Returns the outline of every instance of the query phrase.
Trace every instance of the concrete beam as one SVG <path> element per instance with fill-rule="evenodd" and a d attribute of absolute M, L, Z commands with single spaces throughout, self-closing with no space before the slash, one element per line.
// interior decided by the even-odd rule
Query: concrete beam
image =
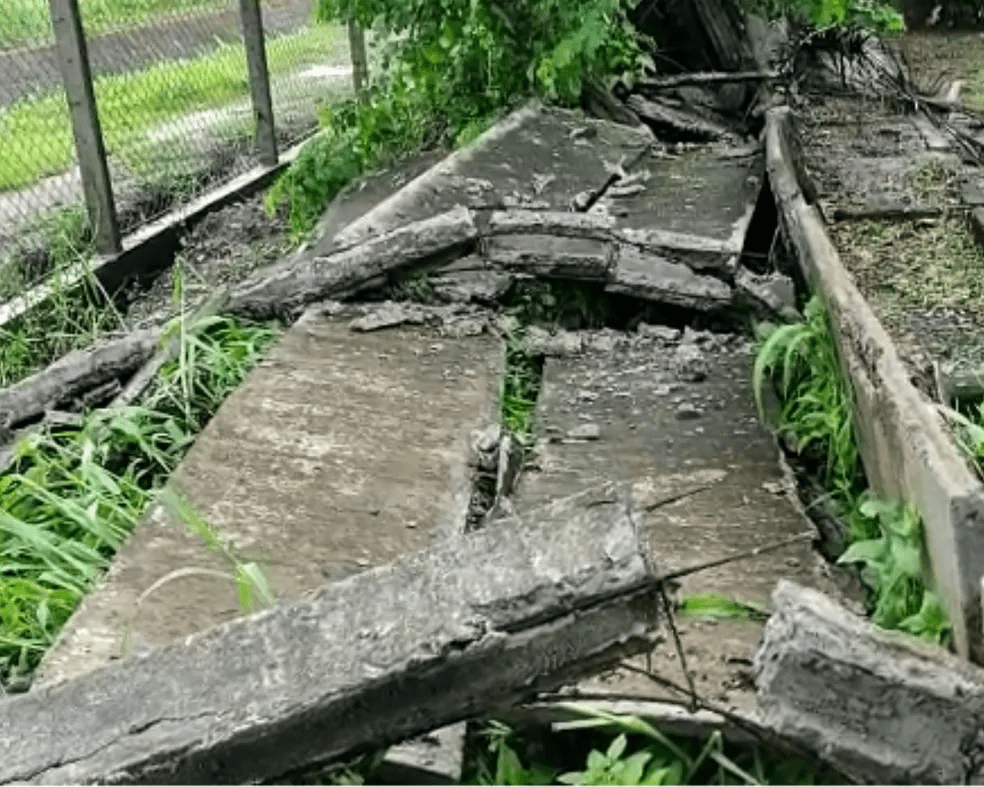
<path fill-rule="evenodd" d="M 282 605 L 214 628 L 148 654 L 0 702 L 0 783 L 250 783 L 278 778 L 368 748 L 386 745 L 483 712 L 494 703 L 515 701 L 535 690 L 548 689 L 652 645 L 659 614 L 652 593 L 657 578 L 645 557 L 627 502 L 614 487 L 603 486 L 468 536 L 444 540 L 431 549 L 329 585 L 308 601 Z"/>
<path fill-rule="evenodd" d="M 762 710 L 761 723 L 779 735 L 805 745 L 859 783 L 890 784 L 975 784 L 984 779 L 984 735 L 981 731 L 981 719 L 984 714 L 984 672 L 940 649 L 921 645 L 915 639 L 881 629 L 851 613 L 820 592 L 781 580 L 773 596 L 773 612 L 766 626 L 763 641 L 755 659 L 756 684 Z"/>
<path fill-rule="evenodd" d="M 914 503 L 922 518 L 936 586 L 949 615 L 958 653 L 984 664 L 984 632 L 982 628 L 980 581 L 984 571 L 984 488 L 968 467 L 933 406 L 915 389 L 892 341 L 842 263 L 816 207 L 806 202 L 800 180 L 805 170 L 799 160 L 790 111 L 782 107 L 768 112 L 766 132 L 768 172 L 779 215 L 780 227 L 812 290 L 824 300 L 838 348 L 843 372 L 853 394 L 854 420 L 867 477 L 873 489 L 882 497 Z"/>

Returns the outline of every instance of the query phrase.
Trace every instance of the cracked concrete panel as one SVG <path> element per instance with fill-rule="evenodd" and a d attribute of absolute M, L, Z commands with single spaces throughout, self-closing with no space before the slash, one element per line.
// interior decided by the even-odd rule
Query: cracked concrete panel
<path fill-rule="evenodd" d="M 621 229 L 667 231 L 725 243 L 728 253 L 722 260 L 741 250 L 754 207 L 763 181 L 764 159 L 760 146 L 737 148 L 719 145 L 686 147 L 676 153 L 658 147 L 638 162 L 629 177 L 639 189 L 613 190 L 599 201 L 597 209 L 614 216 Z"/>
<path fill-rule="evenodd" d="M 644 539 L 660 572 L 671 572 L 764 546 L 814 529 L 794 504 L 795 490 L 785 480 L 774 442 L 758 421 L 748 380 L 752 359 L 749 343 L 741 336 L 688 331 L 682 338 L 635 338 L 606 347 L 601 335 L 585 332 L 583 354 L 547 359 L 536 419 L 537 450 L 519 485 L 514 504 L 519 513 L 593 483 L 611 481 L 629 485 Z M 681 618 L 678 622 L 689 669 L 694 672 L 698 694 L 750 713 L 756 704 L 749 668 L 762 632 L 761 623 L 734 620 L 702 621 Z M 835 593 L 828 567 L 807 540 L 767 554 L 695 573 L 680 580 L 679 596 L 715 593 L 766 606 L 777 579 L 784 577 Z M 579 688 L 629 693 L 656 698 L 680 698 L 642 676 L 618 672 L 591 678 Z M 672 641 L 658 646 L 653 657 L 653 671 L 686 686 Z M 703 373 L 695 376 L 680 364 L 681 355 L 701 360 Z M 570 439 L 590 427 L 594 439 Z"/>
<path fill-rule="evenodd" d="M 313 246 L 313 256 L 326 254 L 332 247 L 442 212 L 460 203 L 476 209 L 520 208 L 567 211 L 578 194 L 600 191 L 617 170 L 629 167 L 646 152 L 654 140 L 648 130 L 587 118 L 582 113 L 533 105 L 513 113 L 464 149 L 460 149 L 333 237 L 324 237 Z"/>
<path fill-rule="evenodd" d="M 457 339 L 443 337 L 433 328 L 397 328 L 368 333 L 351 332 L 346 319 L 334 320 L 311 311 L 300 320 L 243 385 L 220 408 L 175 474 L 171 485 L 183 492 L 195 509 L 245 560 L 257 560 L 266 571 L 279 598 L 294 599 L 323 585 L 426 547 L 433 539 L 463 531 L 471 490 L 470 441 L 472 432 L 497 421 L 501 349 L 499 339 L 486 335 Z M 83 673 L 120 655 L 124 630 L 132 619 L 130 646 L 136 652 L 177 639 L 241 615 L 229 562 L 212 552 L 171 514 L 156 507 L 122 548 L 102 586 L 90 593 L 41 668 L 44 682 Z M 170 572 L 190 569 L 146 597 L 137 610 L 137 598 Z"/>

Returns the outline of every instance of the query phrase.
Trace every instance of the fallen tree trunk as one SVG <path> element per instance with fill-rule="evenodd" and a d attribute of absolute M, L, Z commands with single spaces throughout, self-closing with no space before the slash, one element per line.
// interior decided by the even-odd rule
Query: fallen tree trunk
<path fill-rule="evenodd" d="M 483 712 L 496 703 L 511 702 L 609 665 L 626 654 L 651 648 L 659 614 L 653 596 L 656 580 L 622 494 L 605 485 L 533 512 L 523 521 L 503 520 L 477 533 L 444 541 L 428 550 L 326 586 L 311 600 L 282 605 L 227 623 L 143 656 L 0 702 L 0 783 L 250 783 L 273 779 L 366 749 L 380 747 Z"/>
<path fill-rule="evenodd" d="M 922 645 L 913 638 L 883 630 L 849 612 L 819 592 L 781 580 L 773 596 L 774 611 L 766 626 L 763 642 L 755 658 L 756 682 L 765 725 L 780 735 L 803 744 L 857 780 L 865 783 L 932 784 L 977 784 L 984 778 L 984 671 L 940 649 Z"/>
<path fill-rule="evenodd" d="M 47 410 L 114 379 L 127 376 L 140 367 L 155 352 L 161 333 L 161 329 L 153 328 L 135 332 L 118 340 L 106 343 L 89 350 L 70 353 L 41 371 L 0 392 L 0 423 L 8 428 L 41 415 Z"/>
<path fill-rule="evenodd" d="M 232 312 L 255 318 L 265 318 L 290 315 L 312 302 L 330 297 L 337 298 L 348 296 L 375 284 L 383 284 L 385 275 L 410 265 L 466 249 L 478 239 L 478 231 L 470 211 L 461 205 L 452 210 L 363 241 L 325 257 L 294 258 L 271 272 L 249 280 L 233 290 L 230 297 L 229 308 Z"/>

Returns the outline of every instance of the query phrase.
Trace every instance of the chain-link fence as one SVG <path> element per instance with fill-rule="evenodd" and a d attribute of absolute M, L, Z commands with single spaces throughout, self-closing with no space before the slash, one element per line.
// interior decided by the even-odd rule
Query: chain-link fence
<path fill-rule="evenodd" d="M 263 144 L 254 113 L 256 77 L 251 82 L 247 43 L 257 40 L 241 10 L 240 0 L 58 0 L 1 0 L 0 5 L 0 267 L 0 297 L 30 284 L 62 257 L 77 254 L 89 240 L 84 182 L 75 143 L 81 88 L 71 81 L 86 70 L 66 43 L 66 22 L 55 7 L 78 8 L 119 232 L 124 233 L 270 159 L 257 148 Z M 281 151 L 315 129 L 320 106 L 351 87 L 347 40 L 343 29 L 314 22 L 314 0 L 259 0 L 276 140 Z M 92 170 L 93 149 L 87 144 L 81 160 Z"/>

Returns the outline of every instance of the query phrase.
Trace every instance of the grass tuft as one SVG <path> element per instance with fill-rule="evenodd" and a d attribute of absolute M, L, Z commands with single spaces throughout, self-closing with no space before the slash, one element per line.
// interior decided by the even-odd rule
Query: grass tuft
<path fill-rule="evenodd" d="M 50 426 L 20 441 L 12 467 L 0 477 L 0 686 L 15 687 L 29 676 L 94 579 L 98 577 L 221 402 L 237 386 L 278 335 L 277 328 L 267 325 L 246 325 L 227 318 L 214 318 L 191 329 L 182 323 L 183 347 L 180 357 L 165 366 L 140 406 L 94 411 L 86 415 L 80 428 L 68 429 Z M 241 591 L 245 593 L 252 574 L 238 575 Z"/>

